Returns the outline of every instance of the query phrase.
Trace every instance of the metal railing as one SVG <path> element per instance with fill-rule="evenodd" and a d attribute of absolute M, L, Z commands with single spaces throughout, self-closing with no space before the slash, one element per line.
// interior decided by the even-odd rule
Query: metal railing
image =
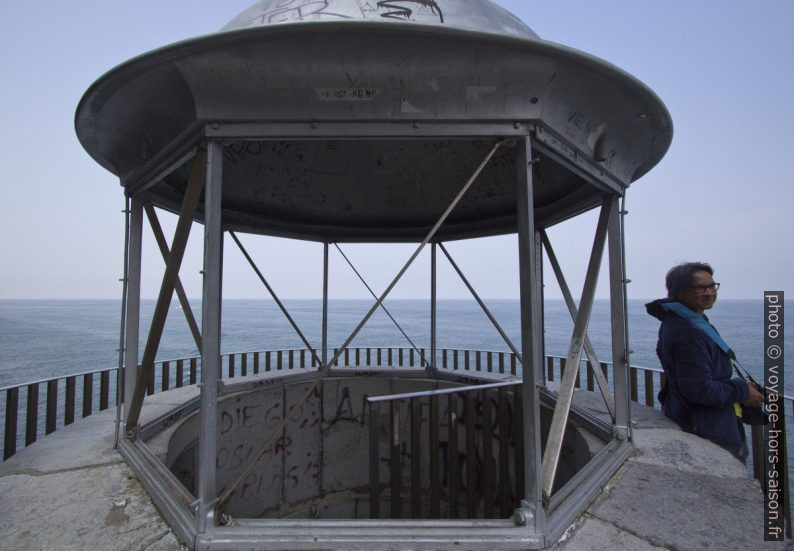
<path fill-rule="evenodd" d="M 29 446 L 40 438 L 74 422 L 78 417 L 83 418 L 116 405 L 117 369 L 111 368 L 34 381 L 0 388 L 0 412 L 4 412 L 3 423 L 3 460 L 13 457 L 20 445 Z M 228 379 L 265 372 L 317 368 L 310 351 L 306 349 L 277 350 L 223 354 L 222 359 L 225 366 L 224 377 Z M 437 351 L 435 364 L 440 370 L 509 375 L 517 375 L 517 357 L 512 352 L 445 348 Z M 334 366 L 339 367 L 422 367 L 430 360 L 428 350 L 402 347 L 359 347 L 346 349 Z M 200 377 L 201 361 L 198 356 L 178 359 L 159 361 L 154 364 L 155 376 L 150 378 L 147 395 L 195 384 Z M 632 401 L 659 408 L 655 397 L 664 381 L 664 373 L 658 368 L 630 366 L 630 397 Z M 763 480 L 763 432 L 761 427 L 753 425 L 749 439 L 753 473 L 758 480 Z M 544 377 L 549 383 L 559 379 L 565 368 L 565 357 L 546 356 Z M 595 391 L 595 379 L 588 361 L 582 361 L 577 372 L 575 387 Z M 794 412 L 794 398 L 785 395 L 779 418 L 785 424 L 785 412 Z M 782 443 L 783 472 L 788 473 L 789 454 L 784 429 Z M 611 374 L 611 363 L 601 362 L 599 367 L 609 381 Z M 791 538 L 790 511 L 787 506 L 787 536 Z M 787 480 L 784 490 L 785 504 L 789 503 L 790 493 Z M 454 497 L 447 502 L 451 512 L 457 501 Z M 486 515 L 485 504 L 476 506 Z M 431 505 L 436 507 L 431 491 Z"/>
<path fill-rule="evenodd" d="M 522 466 L 524 461 L 522 418 L 523 412 L 521 392 L 509 392 L 522 381 L 513 380 L 497 383 L 368 398 L 369 442 L 369 518 L 412 519 L 441 518 L 507 518 L 522 499 L 524 484 Z M 388 488 L 388 509 L 382 513 L 382 496 Z M 389 470 L 382 472 L 380 466 L 382 456 L 388 457 Z M 441 434 L 444 425 L 446 434 Z"/>

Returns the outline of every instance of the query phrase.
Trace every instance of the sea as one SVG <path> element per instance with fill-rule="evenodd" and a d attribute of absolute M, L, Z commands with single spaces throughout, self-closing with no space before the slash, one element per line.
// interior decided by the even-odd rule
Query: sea
<path fill-rule="evenodd" d="M 102 369 L 117 367 L 121 308 L 118 300 L 7 300 L 0 300 L 0 389 L 32 381 Z M 273 300 L 227 299 L 223 303 L 221 353 L 247 352 L 304 347 L 303 343 Z M 707 315 L 736 353 L 743 366 L 759 381 L 763 378 L 763 301 L 759 300 L 720 300 Z M 385 305 L 400 329 L 383 310 L 377 310 L 350 346 L 411 347 L 403 331 L 417 347 L 430 348 L 430 305 L 428 300 L 388 300 Z M 505 351 L 510 349 L 474 300 L 439 300 L 437 306 L 437 347 Z M 645 312 L 645 300 L 628 300 L 629 339 L 632 366 L 660 367 L 655 351 L 659 322 Z M 547 299 L 544 304 L 544 339 L 546 355 L 566 356 L 573 329 L 573 323 L 563 300 Z M 372 300 L 332 299 L 329 303 L 329 348 L 337 347 L 345 341 L 373 304 Z M 157 357 L 158 361 L 199 355 L 182 312 L 176 300 L 171 306 Z M 312 346 L 321 347 L 322 302 L 318 299 L 284 300 L 284 305 Z M 611 361 L 609 301 L 596 299 L 587 331 L 600 361 Z M 520 306 L 518 300 L 486 300 L 487 308 L 520 351 Z M 141 352 L 155 306 L 155 300 L 141 300 Z M 785 336 L 784 363 L 791 365 L 792 339 L 791 332 Z M 794 375 L 785 381 L 785 394 L 794 397 L 794 379 Z M 201 301 L 192 301 L 191 306 L 199 320 Z"/>

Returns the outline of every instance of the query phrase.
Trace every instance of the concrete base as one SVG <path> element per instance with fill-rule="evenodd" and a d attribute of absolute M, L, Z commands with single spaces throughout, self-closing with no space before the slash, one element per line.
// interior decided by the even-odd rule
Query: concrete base
<path fill-rule="evenodd" d="M 759 483 L 749 479 L 743 466 L 726 451 L 698 437 L 681 432 L 658 411 L 633 404 L 635 454 L 555 545 L 554 550 L 649 549 L 794 549 L 790 544 L 764 542 L 762 535 L 763 501 Z M 0 465 L 0 549 L 43 549 L 161 550 L 180 549 L 180 544 L 120 456 L 113 449 L 113 412 L 108 410 L 47 436 Z M 147 397 L 144 413 L 166 410 L 176 396 L 168 393 Z M 575 402 L 597 413 L 599 401 L 591 393 L 577 392 Z"/>

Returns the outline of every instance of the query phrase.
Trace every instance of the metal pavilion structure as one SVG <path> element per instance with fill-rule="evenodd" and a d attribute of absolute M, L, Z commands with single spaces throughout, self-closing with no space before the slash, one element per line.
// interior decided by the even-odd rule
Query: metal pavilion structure
<path fill-rule="evenodd" d="M 89 88 L 77 109 L 75 129 L 88 154 L 119 178 L 128 200 L 123 341 L 124 386 L 119 448 L 181 540 L 198 549 L 373 547 L 541 548 L 554 542 L 631 452 L 622 200 L 629 185 L 659 162 L 671 142 L 672 122 L 662 102 L 639 81 L 604 61 L 541 39 L 519 19 L 487 0 L 367 2 L 363 0 L 263 0 L 243 12 L 217 33 L 174 44 L 133 59 L 108 72 Z M 426 245 L 432 250 L 430 349 L 418 370 L 371 370 L 370 376 L 406 380 L 401 397 L 433 396 L 508 385 L 522 409 L 514 413 L 520 457 L 509 464 L 518 493 L 509 514 L 486 520 L 443 518 L 420 503 L 411 519 L 399 517 L 401 495 L 391 490 L 391 518 L 241 518 L 228 512 L 237 488 L 283 432 L 293 412 L 340 370 L 355 337 Z M 312 365 L 297 377 L 278 379 L 278 385 L 301 383 L 279 421 L 261 434 L 240 469 L 222 484 L 217 470 L 221 418 L 220 405 L 231 398 L 263 402 L 270 379 L 223 382 L 220 349 L 224 234 L 239 246 L 268 290 L 272 289 L 235 234 L 241 232 L 310 240 L 324 244 L 323 332 L 321 349 L 315 350 L 279 300 L 272 294 L 306 345 Z M 147 446 L 141 412 L 172 294 L 178 294 L 201 355 L 200 396 L 194 403 L 195 485 L 191 490 Z M 606 427 L 571 407 L 576 369 L 566 369 L 557 392 L 549 392 L 544 379 L 542 264 L 545 249 L 575 322 L 566 365 L 579 365 L 584 355 L 597 367 L 587 328 L 602 256 L 608 254 L 614 376 L 611 388 L 598 368 L 594 373 L 612 421 Z M 522 365 L 515 378 L 461 382 L 437 366 L 435 269 L 438 249 L 446 254 Z M 416 242 L 415 252 L 342 345 L 328 347 L 328 248 L 352 242 Z M 517 232 L 521 302 L 521 342 L 512 344 L 442 245 L 445 241 Z M 581 298 L 576 306 L 545 232 L 546 228 L 592 209 L 601 209 Z M 167 265 L 144 350 L 139 351 L 141 243 L 144 212 L 148 217 Z M 197 222 L 204 225 L 204 260 L 201 320 L 194 320 L 178 276 L 190 229 Z M 601 436 L 602 445 L 568 481 L 556 481 L 563 445 L 574 414 L 578 424 Z M 370 517 L 379 516 L 378 444 L 370 443 Z M 153 206 L 179 215 L 170 248 L 162 234 Z M 376 404 L 395 399 L 384 391 L 369 407 L 370 436 L 376 439 L 384 422 Z M 542 418 L 544 403 L 551 418 L 544 429 Z M 426 423 L 434 424 L 432 400 Z"/>

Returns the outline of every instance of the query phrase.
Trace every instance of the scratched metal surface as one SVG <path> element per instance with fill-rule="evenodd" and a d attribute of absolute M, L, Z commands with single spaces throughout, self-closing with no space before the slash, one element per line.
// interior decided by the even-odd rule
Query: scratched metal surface
<path fill-rule="evenodd" d="M 431 128 L 461 124 L 512 126 L 515 121 L 541 124 L 571 158 L 588 159 L 624 188 L 661 160 L 672 139 L 672 121 L 660 99 L 639 81 L 603 60 L 541 39 L 509 13 L 485 0 L 388 1 L 356 0 L 260 1 L 231 21 L 221 32 L 168 46 L 133 59 L 102 76 L 85 94 L 75 115 L 78 137 L 89 154 L 125 183 L 160 152 L 184 139 L 182 133 L 198 124 L 305 123 L 303 138 L 228 143 L 224 155 L 224 225 L 230 229 L 308 239 L 341 241 L 411 241 L 421 240 L 489 148 L 493 139 L 430 139 Z M 437 237 L 447 239 L 515 232 L 515 149 L 502 148 Z M 541 162 L 534 167 L 536 218 L 541 222 L 568 218 L 599 204 L 599 192 L 576 173 L 537 153 Z M 318 127 L 342 122 L 362 122 L 376 126 L 403 123 L 415 139 L 313 139 L 310 123 Z M 185 165 L 149 189 L 147 199 L 168 210 L 178 211 L 188 172 Z"/>

